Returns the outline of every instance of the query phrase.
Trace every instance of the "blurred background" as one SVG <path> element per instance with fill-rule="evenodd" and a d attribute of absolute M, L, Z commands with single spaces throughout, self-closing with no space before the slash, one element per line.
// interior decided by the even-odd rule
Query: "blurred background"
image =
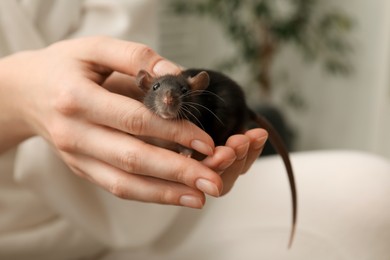
<path fill-rule="evenodd" d="M 325 149 L 356 149 L 372 152 L 390 158 L 390 85 L 389 81 L 390 15 L 390 3 L 386 0 L 346 0 L 340 1 L 324 0 L 198 0 L 194 1 L 172 0 L 158 1 L 158 51 L 168 58 L 186 67 L 199 67 L 216 69 L 228 74 L 244 88 L 250 104 L 252 108 L 283 119 L 288 131 L 281 130 L 294 151 Z"/>

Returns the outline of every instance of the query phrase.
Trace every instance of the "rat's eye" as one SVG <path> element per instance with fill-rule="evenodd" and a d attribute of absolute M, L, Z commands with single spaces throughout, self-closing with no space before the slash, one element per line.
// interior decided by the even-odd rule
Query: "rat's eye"
<path fill-rule="evenodd" d="M 152 88 L 154 91 L 158 89 L 160 87 L 160 83 L 155 83 L 157 84 L 154 84 Z"/>
<path fill-rule="evenodd" d="M 184 86 L 181 87 L 181 92 L 184 94 L 188 92 L 188 88 Z"/>

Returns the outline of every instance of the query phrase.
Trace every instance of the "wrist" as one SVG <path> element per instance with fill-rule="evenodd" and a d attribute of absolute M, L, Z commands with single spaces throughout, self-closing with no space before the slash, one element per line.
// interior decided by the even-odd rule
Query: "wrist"
<path fill-rule="evenodd" d="M 0 119 L 0 154 L 4 152 L 9 149 L 14 147 L 28 138 L 34 135 L 32 131 L 29 130 L 29 126 L 27 126 L 25 122 L 20 120 L 16 120 L 12 119 L 12 120 L 1 118 Z"/>
<path fill-rule="evenodd" d="M 0 153 L 16 145 L 29 137 L 35 134 L 23 116 L 23 100 L 26 98 L 20 93 L 21 89 L 20 84 L 23 80 L 23 61 L 26 62 L 26 60 L 23 53 L 20 53 L 0 59 Z M 30 82 L 25 84 L 30 84 Z"/>

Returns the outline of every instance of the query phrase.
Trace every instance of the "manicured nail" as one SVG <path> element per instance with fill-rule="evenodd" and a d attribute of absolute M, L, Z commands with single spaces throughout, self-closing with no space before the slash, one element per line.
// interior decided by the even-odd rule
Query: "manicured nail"
<path fill-rule="evenodd" d="M 208 155 L 213 155 L 213 151 L 212 147 L 205 143 L 201 141 L 197 140 L 193 140 L 191 143 L 191 147 L 197 151 L 203 154 Z"/>
<path fill-rule="evenodd" d="M 202 201 L 198 198 L 194 196 L 190 195 L 184 195 L 180 197 L 179 203 L 183 206 L 193 208 L 200 209 L 204 206 L 203 205 Z"/>
<path fill-rule="evenodd" d="M 257 139 L 253 145 L 253 148 L 256 150 L 262 148 L 265 144 L 267 140 L 268 139 L 263 137 L 258 139 Z"/>
<path fill-rule="evenodd" d="M 156 63 L 153 69 L 154 74 L 158 75 L 173 74 L 178 74 L 180 71 L 179 67 L 173 63 L 169 61 L 162 59 Z"/>
<path fill-rule="evenodd" d="M 207 194 L 212 196 L 217 197 L 220 195 L 220 192 L 215 184 L 208 180 L 204 179 L 198 179 L 195 184 L 197 188 Z"/>

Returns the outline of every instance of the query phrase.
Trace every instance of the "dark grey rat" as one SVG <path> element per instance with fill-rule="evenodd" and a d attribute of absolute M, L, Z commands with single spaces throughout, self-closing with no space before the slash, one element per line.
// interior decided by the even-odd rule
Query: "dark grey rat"
<path fill-rule="evenodd" d="M 269 133 L 269 139 L 272 145 L 282 158 L 287 171 L 291 191 L 292 201 L 292 228 L 289 243 L 291 247 L 296 228 L 297 214 L 297 198 L 295 181 L 288 151 L 279 134 L 269 122 L 263 117 L 252 111 L 247 105 L 242 88 L 234 81 L 224 74 L 212 70 L 192 69 L 188 69 L 177 75 L 166 75 L 155 78 L 151 76 L 148 72 L 141 70 L 137 76 L 137 82 L 140 88 L 145 92 L 144 101 L 144 105 L 152 111 L 163 118 L 168 119 L 187 119 L 206 131 L 213 139 L 216 145 L 224 145 L 229 137 L 234 134 L 243 133 L 253 121 L 260 127 L 265 128 Z"/>

